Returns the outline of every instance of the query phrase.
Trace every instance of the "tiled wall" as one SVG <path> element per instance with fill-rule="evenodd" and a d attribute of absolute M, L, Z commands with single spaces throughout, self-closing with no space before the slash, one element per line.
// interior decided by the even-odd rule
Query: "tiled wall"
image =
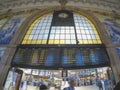
<path fill-rule="evenodd" d="M 0 31 L 0 44 L 9 44 L 16 31 L 17 31 L 19 27 L 25 19 L 27 16 L 28 15 L 24 16 L 26 15 L 22 16 L 24 15 L 18 15 L 20 16 L 15 16 L 9 20 L 6 24 Z"/>
<path fill-rule="evenodd" d="M 109 35 L 112 42 L 112 43 L 116 44 L 120 44 L 120 28 L 116 22 L 111 19 L 105 19 L 103 22 L 103 24 L 105 28 L 107 31 L 108 35 Z"/>
<path fill-rule="evenodd" d="M 117 46 L 116 51 L 120 59 L 120 47 L 118 47 Z"/>
<path fill-rule="evenodd" d="M 7 48 L 0 47 L 0 60 L 2 59 L 2 55 L 3 56 L 6 49 Z"/>

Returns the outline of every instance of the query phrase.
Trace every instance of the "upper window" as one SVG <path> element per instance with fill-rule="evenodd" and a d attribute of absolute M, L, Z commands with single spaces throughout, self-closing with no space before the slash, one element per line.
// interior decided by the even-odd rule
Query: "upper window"
<path fill-rule="evenodd" d="M 30 25 L 22 42 L 22 44 L 100 44 L 102 43 L 100 39 L 99 35 L 95 27 L 92 22 L 85 17 L 81 15 L 74 13 L 73 14 L 73 19 L 72 19 L 74 23 L 73 25 L 58 25 L 60 24 L 54 25 L 52 23 L 54 18 L 53 14 L 50 14 L 43 17 L 41 17 L 36 20 Z M 69 16 L 63 13 L 62 13 L 58 15 L 60 16 L 59 17 L 63 19 L 68 17 Z M 63 24 L 65 23 L 63 22 L 62 22 Z"/>

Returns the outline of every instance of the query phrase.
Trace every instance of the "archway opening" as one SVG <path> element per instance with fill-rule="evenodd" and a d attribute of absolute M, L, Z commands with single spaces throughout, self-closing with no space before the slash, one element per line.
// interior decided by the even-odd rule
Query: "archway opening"
<path fill-rule="evenodd" d="M 107 54 L 105 46 L 102 42 L 99 35 L 98 31 L 92 22 L 87 18 L 86 17 L 76 13 L 70 11 L 64 10 L 60 10 L 62 11 L 55 11 L 55 12 L 38 18 L 38 19 L 34 20 L 32 24 L 29 26 L 23 39 L 20 45 L 17 46 L 17 49 L 12 62 L 11 64 L 12 68 L 8 75 L 16 75 L 16 81 L 11 83 L 14 84 L 14 88 L 25 89 L 26 89 L 28 85 L 35 86 L 37 90 L 38 89 L 37 87 L 40 81 L 36 82 L 33 81 L 35 80 L 39 77 L 41 81 L 40 73 L 39 75 L 38 73 L 36 77 L 33 73 L 34 71 L 39 72 L 43 72 L 41 73 L 47 72 L 48 75 L 47 77 L 45 75 L 42 77 L 49 78 L 50 81 L 52 77 L 59 79 L 60 79 L 60 82 L 64 81 L 67 82 L 70 77 L 71 73 L 75 73 L 72 78 L 76 77 L 79 79 L 78 83 L 76 78 L 76 81 L 77 85 L 81 80 L 85 80 L 84 87 L 85 85 L 87 86 L 96 84 L 97 85 L 97 80 L 101 81 L 104 75 L 104 80 L 109 79 L 113 81 L 112 75 L 111 77 L 108 76 L 113 74 L 110 74 L 106 73 L 103 71 L 107 71 L 111 72 L 109 58 Z M 65 78 L 61 76 L 62 77 L 55 76 L 55 73 L 59 73 L 58 72 L 62 72 L 68 75 L 70 71 L 70 75 L 65 77 Z M 99 73 L 99 70 L 103 70 L 102 74 L 102 78 Z M 48 72 L 52 73 L 52 69 L 54 74 L 51 74 L 54 76 L 49 76 Z M 27 76 L 26 71 L 26 70 L 30 71 L 30 72 Z M 15 83 L 18 79 L 18 84 L 16 85 Z M 79 87 L 83 86 L 83 84 L 80 84 Z M 96 86 L 95 90 L 97 90 L 98 86 Z M 24 79 L 22 78 L 26 78 L 29 77 L 28 79 Z M 83 74 L 79 74 L 85 72 L 83 76 Z M 91 81 L 95 83 L 91 84 Z M 11 86 L 10 82 L 8 86 Z M 88 76 L 85 75 L 89 73 Z M 59 84 L 55 84 L 53 85 L 57 85 Z M 104 82 L 103 87 L 105 84 Z M 46 81 L 46 79 L 43 80 Z M 107 67 L 105 68 L 102 67 Z M 59 74 L 62 75 L 61 73 Z M 23 81 L 20 80 L 25 80 Z M 62 88 L 61 86 L 60 89 Z"/>

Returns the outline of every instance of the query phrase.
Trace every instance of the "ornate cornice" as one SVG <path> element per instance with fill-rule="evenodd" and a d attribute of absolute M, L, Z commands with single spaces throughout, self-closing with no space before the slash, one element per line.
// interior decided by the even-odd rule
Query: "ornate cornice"
<path fill-rule="evenodd" d="M 108 10 L 112 10 L 119 11 L 120 7 L 119 2 L 120 4 L 120 1 L 118 0 L 16 0 L 18 1 L 14 0 L 4 0 L 0 1 L 0 13 L 6 12 L 6 11 L 10 10 L 10 9 L 14 11 L 15 10 L 25 9 L 34 8 L 39 8 L 43 7 L 41 8 L 45 7 L 58 6 L 62 5 L 62 7 L 66 6 L 64 5 L 69 6 L 83 7 L 94 8 Z"/>
<path fill-rule="evenodd" d="M 62 8 L 60 7 L 62 6 L 57 7 L 59 6 L 55 6 L 53 7 L 49 7 L 38 9 L 40 8 L 35 8 L 31 9 L 33 8 L 29 9 L 24 9 L 26 10 L 22 9 L 21 10 L 17 12 L 12 12 L 14 11 L 10 10 L 9 11 L 4 13 L 0 15 L 0 18 L 8 17 L 21 14 L 27 14 L 27 13 L 31 14 L 38 11 L 42 10 L 42 11 L 46 10 L 50 10 L 51 9 L 52 10 L 57 8 L 57 10 Z M 73 8 L 77 9 L 78 8 L 78 10 L 81 9 L 83 9 L 89 12 L 100 14 L 104 16 L 108 16 L 113 18 L 114 19 L 120 19 L 120 13 L 117 13 L 117 12 L 113 10 L 111 11 L 101 10 L 95 9 L 85 8 L 81 8 L 71 6 L 66 6 L 66 10 L 67 8 L 71 9 L 75 9 Z"/>

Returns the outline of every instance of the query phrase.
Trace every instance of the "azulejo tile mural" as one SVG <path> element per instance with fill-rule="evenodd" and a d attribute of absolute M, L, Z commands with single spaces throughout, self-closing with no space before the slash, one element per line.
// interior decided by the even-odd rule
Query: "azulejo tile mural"
<path fill-rule="evenodd" d="M 25 17 L 21 16 L 17 16 L 19 17 L 14 17 L 8 21 L 4 27 L 0 30 L 0 44 L 9 44 L 13 36 L 18 29 L 21 24 L 23 21 L 24 19 L 25 21 L 26 15 Z"/>
<path fill-rule="evenodd" d="M 105 28 L 106 29 L 108 34 L 109 34 L 111 41 L 115 44 L 120 44 L 120 26 L 115 22 L 111 19 L 105 19 L 103 22 L 103 24 Z"/>
<path fill-rule="evenodd" d="M 6 49 L 7 48 L 4 48 L 0 47 L 0 60 L 1 60 L 4 53 Z"/>
<path fill-rule="evenodd" d="M 120 59 L 120 47 L 118 47 L 117 46 L 116 51 Z"/>

